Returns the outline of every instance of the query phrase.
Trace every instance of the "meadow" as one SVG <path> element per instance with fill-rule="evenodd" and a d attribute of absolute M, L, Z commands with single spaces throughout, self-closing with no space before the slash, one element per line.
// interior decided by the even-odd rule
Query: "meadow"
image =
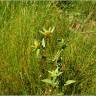
<path fill-rule="evenodd" d="M 45 95 L 43 96 L 50 95 L 56 95 L 60 96 L 69 95 L 96 95 L 96 1 L 78 0 L 76 1 L 72 0 L 58 1 L 52 0 L 46 1 L 40 0 L 42 1 L 36 0 L 24 0 L 26 1 L 20 0 L 15 1 L 10 0 L 10 1 L 5 0 L 5 1 L 1 0 L 0 3 L 0 95 Z M 70 82 L 65 83 L 68 80 L 73 80 L 74 83 Z M 53 80 L 51 83 L 50 79 Z M 48 81 L 43 81 L 46 79 Z"/>

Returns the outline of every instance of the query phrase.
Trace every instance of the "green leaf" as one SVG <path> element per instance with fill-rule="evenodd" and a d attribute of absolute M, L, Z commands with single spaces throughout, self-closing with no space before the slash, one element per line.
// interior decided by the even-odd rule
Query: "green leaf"
<path fill-rule="evenodd" d="M 39 56 L 40 50 L 41 49 L 37 49 L 36 54 L 37 58 Z"/>
<path fill-rule="evenodd" d="M 50 72 L 52 71 L 47 71 L 49 72 L 51 77 L 56 77 L 56 75 L 55 71 Z"/>
<path fill-rule="evenodd" d="M 42 42 L 42 47 L 45 48 L 45 41 L 43 37 Z"/>
<path fill-rule="evenodd" d="M 61 93 L 59 93 L 55 96 L 64 96 L 64 93 L 62 91 Z"/>
<path fill-rule="evenodd" d="M 52 71 L 47 71 L 49 72 L 51 77 L 56 77 L 62 74 L 62 72 L 59 72 L 57 67 L 56 69 Z"/>
<path fill-rule="evenodd" d="M 62 72 L 57 73 L 53 72 L 55 73 L 51 74 L 51 77 L 56 77 L 62 74 Z"/>
<path fill-rule="evenodd" d="M 45 80 L 40 80 L 43 82 L 49 84 L 54 87 L 57 85 L 57 82 L 53 82 L 52 80 L 48 79 L 43 79 Z"/>
<path fill-rule="evenodd" d="M 75 80 L 69 80 L 65 82 L 64 86 L 69 85 L 76 82 Z"/>
<path fill-rule="evenodd" d="M 52 84 L 53 83 L 52 80 L 48 79 L 42 79 L 44 80 L 40 80 L 45 83 Z"/>
<path fill-rule="evenodd" d="M 60 72 L 56 75 L 58 76 L 62 74 L 64 72 Z"/>

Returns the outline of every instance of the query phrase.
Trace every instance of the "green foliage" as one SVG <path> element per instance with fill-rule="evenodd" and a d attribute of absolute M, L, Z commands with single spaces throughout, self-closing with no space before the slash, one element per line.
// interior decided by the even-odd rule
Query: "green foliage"
<path fill-rule="evenodd" d="M 52 71 L 48 71 L 50 74 L 51 79 L 46 79 L 42 80 L 42 81 L 51 85 L 54 87 L 58 87 L 58 81 L 56 80 L 58 76 L 62 74 L 62 72 L 59 72 L 57 67 L 56 69 Z"/>
<path fill-rule="evenodd" d="M 65 82 L 64 86 L 69 85 L 76 82 L 75 80 L 69 80 Z"/>
<path fill-rule="evenodd" d="M 56 69 L 52 71 L 48 71 L 50 74 L 50 78 L 52 79 L 43 79 L 42 82 L 46 83 L 56 88 L 57 87 L 59 87 L 58 82 L 59 84 L 58 78 L 62 73 L 63 72 L 59 72 L 58 67 Z M 64 85 L 65 86 L 69 85 L 76 82 L 75 80 L 67 80 Z"/>
<path fill-rule="evenodd" d="M 62 80 L 65 82 L 61 82 L 61 85 L 66 84 L 71 84 L 69 85 L 64 87 L 64 91 L 61 92 L 60 95 L 64 94 L 71 95 L 79 94 L 82 95 L 88 95 L 92 94 L 92 95 L 96 94 L 96 26 L 96 11 L 96 2 L 94 1 L 87 1 L 89 0 L 83 1 L 84 0 L 76 1 L 72 0 L 56 2 L 54 0 L 48 1 L 34 1 L 36 0 L 28 1 L 3 1 L 1 0 L 0 3 L 0 95 L 9 95 L 13 94 L 20 95 L 47 95 L 47 93 L 51 90 L 52 95 L 57 92 L 56 91 L 55 89 L 53 94 L 51 89 L 50 89 L 49 85 L 43 83 L 43 82 L 40 81 L 48 77 L 48 70 L 52 70 L 53 69 L 55 70 L 54 66 L 61 55 L 62 70 L 63 73 L 61 74 L 63 79 L 59 79 L 62 81 Z M 52 33 L 48 32 L 46 33 L 50 33 L 50 35 L 43 35 L 47 32 L 41 29 L 44 28 L 51 32 Z M 73 79 L 77 81 L 71 81 L 66 83 L 67 80 L 71 80 Z M 40 33 L 40 30 L 44 32 L 44 33 Z M 49 29 L 51 25 L 52 27 L 53 28 Z M 51 31 L 54 29 L 54 32 Z M 73 84 L 70 83 L 76 82 Z M 54 75 L 57 76 L 57 74 Z"/>

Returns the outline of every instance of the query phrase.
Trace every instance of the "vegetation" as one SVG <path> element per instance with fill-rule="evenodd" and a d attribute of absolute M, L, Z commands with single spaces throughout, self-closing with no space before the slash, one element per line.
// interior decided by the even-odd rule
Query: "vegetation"
<path fill-rule="evenodd" d="M 78 95 L 76 94 L 85 95 L 96 95 L 96 15 L 96 1 L 82 1 L 84 0 L 76 1 L 72 0 L 60 1 L 51 0 L 47 1 L 34 1 L 36 0 L 28 1 L 9 1 L 0 1 L 0 95 L 12 95 L 10 94 L 17 95 L 56 95 L 60 96 L 67 95 Z"/>

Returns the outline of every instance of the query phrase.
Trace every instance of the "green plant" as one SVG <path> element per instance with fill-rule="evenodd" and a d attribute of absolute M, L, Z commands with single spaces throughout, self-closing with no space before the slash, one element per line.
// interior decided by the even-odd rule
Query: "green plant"
<path fill-rule="evenodd" d="M 56 69 L 52 71 L 48 71 L 50 76 L 50 79 L 43 79 L 42 81 L 46 83 L 47 83 L 53 87 L 58 87 L 58 83 L 59 83 L 57 79 L 57 77 L 61 75 L 62 73 L 63 72 L 59 72 L 57 67 Z"/>
<path fill-rule="evenodd" d="M 59 93 L 61 93 L 61 91 L 63 95 L 62 89 L 60 92 L 59 92 L 59 88 L 62 87 L 69 85 L 76 82 L 75 80 L 68 80 L 63 84 L 65 85 L 60 86 L 62 85 L 59 84 L 61 80 L 60 79 L 59 77 L 62 76 L 63 71 L 62 73 L 61 68 L 62 65 L 58 64 L 61 63 L 61 58 L 62 58 L 61 54 L 64 50 L 66 48 L 66 44 L 64 43 L 64 39 L 62 38 L 58 44 L 60 47 L 58 51 L 56 53 L 54 57 L 53 57 L 51 61 L 53 61 L 51 62 L 55 64 L 55 70 L 49 71 L 48 70 L 49 76 L 49 78 L 41 80 L 43 82 L 50 85 L 49 86 L 51 85 L 52 89 L 52 92 L 51 90 L 52 94 L 56 94 L 58 92 Z M 50 34 L 54 31 L 54 27 L 51 31 L 51 28 L 49 28 L 49 31 L 48 31 L 45 29 L 44 28 L 45 32 L 46 33 L 41 32 L 42 34 L 46 34 L 48 32 L 48 34 L 50 30 Z M 45 41 L 43 37 L 42 42 L 43 47 L 45 47 Z M 64 80 L 62 81 L 64 82 Z M 54 92 L 55 90 L 56 92 Z"/>
<path fill-rule="evenodd" d="M 49 76 L 51 77 L 47 79 L 43 79 L 42 82 L 46 83 L 46 84 L 48 84 L 52 86 L 52 91 L 54 91 L 55 90 L 58 93 L 58 91 L 59 89 L 58 88 L 59 88 L 59 81 L 58 78 L 59 76 L 62 75 L 62 72 L 59 71 L 58 68 L 55 69 L 56 70 L 48 71 L 49 72 Z M 73 83 L 77 82 L 75 80 L 67 80 L 65 83 L 64 86 L 67 86 Z M 56 90 L 57 90 L 57 91 Z M 53 92 L 54 93 L 54 92 Z M 61 92 L 60 93 L 61 93 Z M 56 94 L 56 93 L 55 94 Z"/>
<path fill-rule="evenodd" d="M 51 0 L 18 0 L 14 2 L 14 0 L 0 0 L 0 95 L 16 95 L 43 95 L 49 90 L 51 86 L 40 81 L 46 78 L 51 79 L 48 70 L 53 71 L 58 67 L 58 71 L 63 73 L 57 77 L 60 84 L 58 86 L 61 88 L 58 93 L 61 92 L 67 95 L 75 94 L 86 95 L 91 95 L 89 94 L 96 95 L 96 2 L 92 1 L 85 0 L 79 0 L 75 1 L 69 0 L 57 4 Z M 44 27 L 49 31 L 50 26 L 54 25 L 55 27 L 54 32 L 48 35 L 44 35 L 47 32 L 40 28 Z M 68 86 L 64 85 L 67 80 L 73 79 L 77 82 Z M 39 30 L 42 30 L 44 34 L 40 33 Z M 62 85 L 64 88 L 64 93 L 62 87 Z M 54 93 L 56 92 L 53 87 Z M 66 49 L 63 51 L 64 47 Z M 55 88 L 56 90 L 60 88 Z M 37 44 L 40 43 L 40 46 Z M 64 41 L 63 43 L 60 41 Z M 51 30 L 54 28 L 52 27 Z"/>

